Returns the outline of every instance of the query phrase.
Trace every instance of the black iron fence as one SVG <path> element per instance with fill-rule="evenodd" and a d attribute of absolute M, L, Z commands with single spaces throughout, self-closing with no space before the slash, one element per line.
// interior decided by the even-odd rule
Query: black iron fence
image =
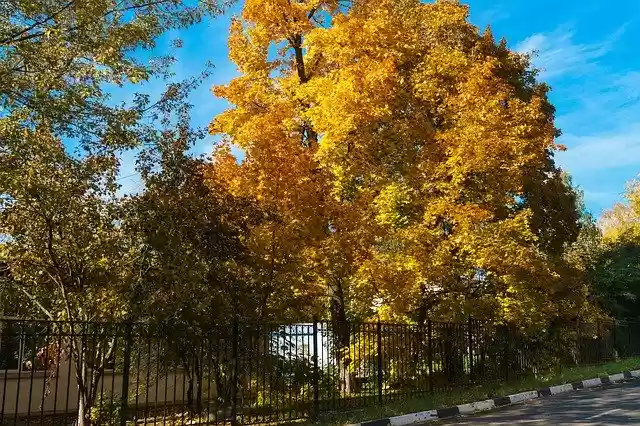
<path fill-rule="evenodd" d="M 430 322 L 422 326 L 373 323 L 349 323 L 336 326 L 325 322 L 277 325 L 236 323 L 203 333 L 189 328 L 154 329 L 142 324 L 84 323 L 14 320 L 1 320 L 0 325 L 0 367 L 1 393 L 0 424 L 96 425 L 159 424 L 250 424 L 285 421 L 314 416 L 322 412 L 381 403 L 422 393 L 440 392 L 481 383 L 513 380 L 526 375 L 535 375 L 561 365 L 592 364 L 640 354 L 640 324 L 608 321 L 566 324 L 535 332 L 526 332 L 510 327 L 477 322 L 451 323 Z"/>

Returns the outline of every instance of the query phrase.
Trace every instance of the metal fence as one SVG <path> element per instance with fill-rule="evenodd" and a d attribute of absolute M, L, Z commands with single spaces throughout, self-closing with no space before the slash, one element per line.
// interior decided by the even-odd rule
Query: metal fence
<path fill-rule="evenodd" d="M 351 323 L 335 325 L 325 322 L 293 324 L 232 324 L 204 332 L 188 328 L 153 328 L 140 324 L 81 323 L 15 320 L 1 320 L 0 325 L 0 367 L 1 393 L 0 424 L 96 425 L 157 424 L 250 424 L 287 421 L 315 416 L 326 411 L 347 409 L 386 402 L 424 393 L 442 392 L 481 383 L 509 381 L 562 365 L 592 364 L 640 354 L 640 327 L 634 323 L 605 322 L 565 324 L 530 334 L 511 327 L 471 321 L 460 323 L 429 322 L 423 326 L 373 323 Z"/>

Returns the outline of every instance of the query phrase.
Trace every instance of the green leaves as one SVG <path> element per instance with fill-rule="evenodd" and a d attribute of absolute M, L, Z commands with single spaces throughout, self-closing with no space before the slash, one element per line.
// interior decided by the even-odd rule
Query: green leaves
<path fill-rule="evenodd" d="M 126 306 L 123 297 L 125 293 L 117 289 L 122 285 L 127 261 L 120 233 L 116 226 L 117 208 L 112 201 L 114 194 L 115 158 L 101 157 L 73 158 L 66 153 L 60 141 L 43 128 L 23 133 L 20 141 L 11 146 L 11 150 L 0 158 L 0 192 L 8 195 L 0 213 L 0 233 L 11 236 L 4 245 L 5 257 L 11 271 L 12 280 L 5 285 L 15 286 L 34 300 L 37 316 L 62 316 L 73 319 L 99 319 L 112 315 L 113 308 Z"/>
<path fill-rule="evenodd" d="M 45 124 L 55 136 L 76 139 L 83 148 L 96 150 L 130 147 L 140 143 L 136 129 L 142 116 L 148 113 L 147 105 L 135 102 L 125 106 L 108 106 L 105 84 L 137 83 L 165 73 L 171 61 L 166 58 L 150 64 L 135 57 L 135 50 L 153 48 L 157 37 L 169 29 L 183 28 L 212 13 L 219 13 L 225 2 L 212 1 L 195 3 L 170 0 L 60 0 L 52 1 L 30 0 L 8 0 L 0 4 L 0 138 L 4 136 L 2 127 L 14 124 L 31 128 L 38 123 Z"/>
<path fill-rule="evenodd" d="M 603 229 L 602 238 L 595 241 L 592 251 L 596 254 L 590 257 L 589 271 L 593 289 L 603 307 L 612 314 L 621 317 L 640 317 L 640 310 L 637 303 L 640 298 L 640 187 L 637 182 L 630 182 L 626 196 L 627 203 L 618 203 L 603 214 L 600 224 Z"/>
<path fill-rule="evenodd" d="M 159 102 L 151 105 L 148 96 L 136 95 L 132 104 L 115 106 L 109 104 L 105 85 L 134 83 L 165 75 L 173 60 L 164 57 L 150 64 L 136 58 L 136 50 L 152 48 L 158 36 L 170 29 L 186 27 L 208 14 L 220 12 L 218 1 L 192 3 L 170 0 L 55 0 L 9 0 L 0 3 L 0 123 L 0 234 L 8 236 L 3 255 L 11 270 L 12 280 L 8 285 L 16 287 L 33 302 L 31 314 L 74 319 L 121 318 L 129 314 L 129 284 L 138 254 L 122 232 L 123 207 L 116 198 L 119 150 L 156 140 L 155 121 L 167 123 L 171 115 L 181 110 L 179 105 L 190 88 L 199 81 L 199 77 L 172 85 Z M 72 155 L 63 145 L 63 140 L 79 148 Z"/>

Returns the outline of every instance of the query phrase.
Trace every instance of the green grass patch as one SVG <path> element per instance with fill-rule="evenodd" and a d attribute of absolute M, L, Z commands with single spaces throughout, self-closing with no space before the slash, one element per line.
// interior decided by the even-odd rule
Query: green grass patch
<path fill-rule="evenodd" d="M 335 412 L 323 413 L 316 425 L 341 425 L 429 410 L 482 400 L 536 389 L 619 373 L 626 370 L 632 370 L 640 368 L 640 357 L 637 357 L 599 365 L 576 367 L 567 367 L 553 371 L 534 377 L 528 377 L 514 382 L 506 383 L 481 384 L 473 387 L 422 395 L 418 397 L 398 397 L 398 401 L 391 401 L 382 405 L 361 408 L 344 412 Z M 301 424 L 312 424 L 310 421 Z"/>

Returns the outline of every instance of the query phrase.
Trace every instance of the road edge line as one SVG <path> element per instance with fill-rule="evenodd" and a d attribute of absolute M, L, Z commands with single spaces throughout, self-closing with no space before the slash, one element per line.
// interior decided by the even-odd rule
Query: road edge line
<path fill-rule="evenodd" d="M 590 379 L 522 392 L 511 395 L 496 397 L 491 399 L 472 402 L 445 408 L 407 414 L 347 425 L 345 426 L 405 426 L 443 419 L 453 418 L 462 415 L 470 415 L 508 406 L 521 404 L 529 400 L 546 397 L 609 384 L 640 378 L 640 370 L 626 370 L 619 373 Z"/>

